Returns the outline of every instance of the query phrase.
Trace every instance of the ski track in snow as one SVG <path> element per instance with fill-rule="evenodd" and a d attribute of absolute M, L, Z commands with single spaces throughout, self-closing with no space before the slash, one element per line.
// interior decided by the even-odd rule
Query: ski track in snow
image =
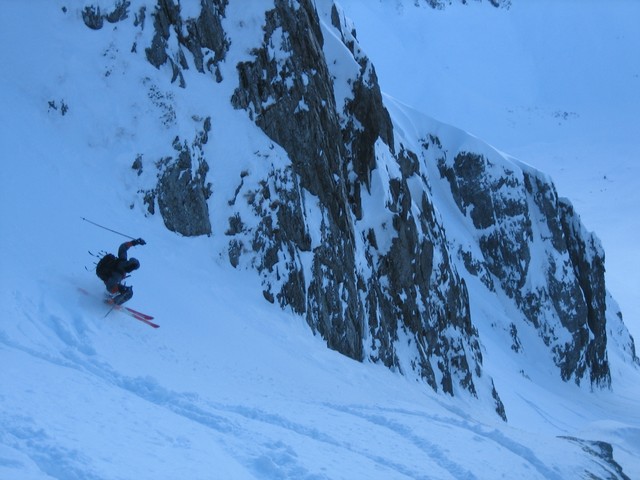
<path fill-rule="evenodd" d="M 451 475 L 452 478 L 466 478 L 473 479 L 477 478 L 474 474 L 462 465 L 449 459 L 446 451 L 426 438 L 419 435 L 415 434 L 413 430 L 405 424 L 385 416 L 388 413 L 396 414 L 400 413 L 409 417 L 417 413 L 397 410 L 398 409 L 390 410 L 382 408 L 371 409 L 363 406 L 352 406 L 326 405 L 329 407 L 346 414 L 364 420 L 376 427 L 380 427 L 409 441 L 425 454 L 425 458 L 430 458 L 434 459 L 436 464 Z M 429 477 L 424 477 L 416 472 L 401 472 L 406 474 L 411 478 L 431 478 Z M 428 420 L 432 423 L 439 423 L 437 419 L 422 415 L 420 415 L 421 420 Z M 446 427 L 451 424 L 445 422 Z"/>
<path fill-rule="evenodd" d="M 369 450 L 366 446 L 357 446 L 337 438 L 330 433 L 291 419 L 282 414 L 243 405 L 228 405 L 204 400 L 197 393 L 176 392 L 162 386 L 153 378 L 128 377 L 119 373 L 106 363 L 97 359 L 87 333 L 87 325 L 78 316 L 68 325 L 54 314 L 42 323 L 54 331 L 61 344 L 58 356 L 10 341 L 5 334 L 0 335 L 0 341 L 5 347 L 20 350 L 26 354 L 66 369 L 73 369 L 92 376 L 109 385 L 117 388 L 225 437 L 227 442 L 233 437 L 238 447 L 248 441 L 256 442 L 255 434 L 263 424 L 269 427 L 252 457 L 244 458 L 245 463 L 259 473 L 280 473 L 273 478 L 309 478 L 303 465 L 296 461 L 296 442 L 284 443 L 280 437 L 305 437 L 313 443 L 321 443 L 384 467 L 405 478 L 443 478 L 441 474 L 433 475 L 409 468 L 403 464 Z M 545 466 L 528 448 L 509 439 L 497 431 L 486 431 L 472 422 L 403 409 L 324 403 L 313 406 L 314 412 L 327 410 L 339 413 L 338 424 L 357 425 L 363 421 L 370 425 L 363 428 L 385 437 L 391 435 L 410 443 L 424 456 L 424 461 L 431 461 L 451 478 L 480 478 L 467 468 L 449 457 L 449 452 L 416 432 L 410 425 L 416 420 L 433 426 L 437 425 L 449 430 L 453 428 L 463 430 L 494 444 L 494 449 L 505 450 L 529 463 L 544 479 L 560 478 Z M 43 430 L 27 426 L 31 419 L 19 418 L 4 418 L 3 431 L 16 439 L 17 443 L 28 443 L 32 458 L 42 471 L 55 478 L 99 478 L 75 467 L 77 463 L 89 463 L 79 451 L 61 448 Z M 288 431 L 287 435 L 276 435 L 281 430 Z"/>
<path fill-rule="evenodd" d="M 431 425 L 439 425 L 448 429 L 455 427 L 475 435 L 476 442 L 484 440 L 493 444 L 490 448 L 503 453 L 509 453 L 521 458 L 532 466 L 545 479 L 562 479 L 559 475 L 544 464 L 529 448 L 510 439 L 496 429 L 487 431 L 476 422 L 465 420 L 456 420 L 450 417 L 424 415 L 424 413 L 395 409 L 375 408 L 348 406 L 331 406 L 338 410 L 363 419 L 373 424 L 387 429 L 410 441 L 426 454 L 427 458 L 435 459 L 438 465 L 451 474 L 452 478 L 467 478 L 471 479 L 480 478 L 461 464 L 449 459 L 447 451 L 436 444 L 417 434 L 405 422 L 413 416 L 418 416 L 421 420 L 425 420 Z M 403 422 L 391 419 L 389 415 L 401 414 Z"/>
<path fill-rule="evenodd" d="M 81 313 L 54 314 L 44 299 L 30 306 L 36 313 L 27 315 L 21 331 L 38 330 L 41 337 L 30 335 L 28 344 L 14 340 L 0 329 L 0 343 L 2 351 L 17 350 L 27 356 L 65 370 L 74 370 L 82 377 L 135 397 L 166 412 L 163 417 L 177 416 L 210 432 L 232 456 L 258 477 L 275 478 L 332 478 L 319 476 L 307 468 L 299 453 L 301 444 L 309 445 L 304 450 L 335 451 L 357 463 L 375 465 L 387 472 L 387 478 L 483 478 L 483 474 L 474 472 L 449 443 L 435 442 L 435 438 L 469 439 L 482 447 L 482 451 L 492 451 L 502 458 L 518 459 L 522 465 L 528 465 L 536 478 L 559 479 L 563 476 L 549 466 L 528 446 L 515 440 L 496 428 L 481 424 L 455 406 L 448 415 L 403 408 L 303 400 L 303 408 L 312 413 L 307 417 L 298 418 L 299 399 L 269 404 L 262 408 L 246 403 L 225 403 L 211 399 L 208 394 L 176 391 L 163 385 L 153 376 L 129 376 L 120 372 L 104 360 L 93 340 L 112 324 Z M 54 478 L 101 478 L 100 474 L 91 472 L 91 459 L 79 449 L 62 446 L 45 428 L 38 427 L 35 420 L 30 417 L 5 415 L 2 419 L 3 443 L 20 451 L 28 451 L 30 459 L 41 471 Z M 567 426 L 557 424 L 558 413 L 551 415 L 523 396 L 523 402 L 556 429 L 564 432 Z M 382 438 L 410 453 L 396 461 L 392 447 L 390 454 L 382 454 L 375 444 Z M 335 429 L 339 425 L 366 432 L 373 444 L 360 443 Z M 117 323 L 122 335 L 129 336 L 143 327 L 123 316 Z M 5 467 L 11 467 L 15 460 L 0 460 Z M 428 474 L 419 465 L 430 465 Z M 443 436 L 433 436 L 433 431 L 442 432 Z M 445 410 L 452 409 L 449 405 L 441 404 Z M 47 344 L 40 343 L 43 337 L 47 339 Z M 322 419 L 332 419 L 325 424 Z"/>

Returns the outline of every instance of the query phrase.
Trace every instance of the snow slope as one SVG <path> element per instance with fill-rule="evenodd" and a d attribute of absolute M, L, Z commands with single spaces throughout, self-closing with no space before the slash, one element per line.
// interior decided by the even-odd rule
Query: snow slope
<path fill-rule="evenodd" d="M 176 109 L 175 128 L 193 131 L 189 121 L 212 86 L 189 77 L 191 97 L 169 85 L 165 73 L 143 63 L 125 62 L 114 52 L 131 47 L 119 36 L 87 30 L 75 9 L 62 12 L 63 1 L 6 2 L 0 27 L 0 92 L 3 157 L 0 163 L 1 268 L 0 291 L 0 479 L 265 478 L 384 478 L 571 478 L 580 475 L 640 477 L 640 427 L 638 370 L 620 359 L 611 358 L 613 390 L 588 393 L 549 374 L 546 364 L 530 352 L 525 377 L 512 368 L 503 368 L 496 337 L 487 336 L 485 367 L 493 374 L 508 412 L 508 424 L 492 413 L 492 407 L 470 400 L 439 395 L 380 366 L 357 363 L 327 349 L 323 340 L 313 336 L 304 321 L 263 301 L 257 276 L 231 268 L 217 253 L 225 240 L 217 237 L 181 238 L 167 231 L 158 215 L 146 218 L 136 200 L 138 184 L 132 180 L 131 163 L 142 147 L 149 152 L 167 127 L 158 119 L 160 107 L 147 99 L 144 81 L 160 85 Z M 153 314 L 161 327 L 155 330 L 115 311 L 105 317 L 101 285 L 90 270 L 93 259 L 86 250 L 114 250 L 124 238 L 82 222 L 83 216 L 149 242 L 131 252 L 143 265 L 132 277 L 135 293 L 131 305 Z M 224 178 L 226 165 L 249 161 L 246 154 L 270 144 L 243 114 L 222 103 L 214 105 L 220 119 L 216 124 L 231 141 L 210 146 L 227 161 L 216 163 L 211 178 Z M 229 8 L 226 27 L 238 34 L 241 24 L 261 21 L 236 3 Z M 245 52 L 239 41 L 232 46 L 227 75 Z M 609 442 L 613 447 L 613 461 L 604 446 L 593 441 Z M 228 93 L 233 87 L 223 82 L 216 93 Z M 93 296 L 79 294 L 78 287 L 87 288 Z M 224 218 L 223 212 L 213 212 L 213 220 Z"/>

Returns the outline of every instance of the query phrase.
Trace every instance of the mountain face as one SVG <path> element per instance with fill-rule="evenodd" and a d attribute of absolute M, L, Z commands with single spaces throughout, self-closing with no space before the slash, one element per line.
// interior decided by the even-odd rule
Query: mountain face
<path fill-rule="evenodd" d="M 261 24 L 241 26 L 252 31 L 253 44 L 230 69 L 229 53 L 241 30 L 226 21 L 226 0 L 202 0 L 198 8 L 183 9 L 177 1 L 137 2 L 122 0 L 107 8 L 89 4 L 81 14 L 87 28 L 98 30 L 114 24 L 135 33 L 128 61 L 146 62 L 168 74 L 166 89 L 143 81 L 149 101 L 163 112 L 161 120 L 171 127 L 175 122 L 171 89 L 190 92 L 186 71 L 197 70 L 204 81 L 227 86 L 232 95 L 212 100 L 226 103 L 245 116 L 272 142 L 269 152 L 256 152 L 252 161 L 258 168 L 240 168 L 226 178 L 211 178 L 211 164 L 225 160 L 207 157 L 207 143 L 217 139 L 215 109 L 202 106 L 190 134 L 183 131 L 164 140 L 173 153 L 163 157 L 144 151 L 133 161 L 134 175 L 153 172 L 154 184 L 140 189 L 148 214 L 160 214 L 167 228 L 185 236 L 210 235 L 226 237 L 224 256 L 234 267 L 254 269 L 261 278 L 265 299 L 304 317 L 312 330 L 324 337 L 328 346 L 356 360 L 378 362 L 405 375 L 423 380 L 436 391 L 493 398 L 496 411 L 506 420 L 505 410 L 488 372 L 483 371 L 481 327 L 501 331 L 515 362 L 522 352 L 544 346 L 564 380 L 601 388 L 610 386 L 608 348 L 619 348 L 632 360 L 636 351 L 614 302 L 608 300 L 604 279 L 604 253 L 597 238 L 585 229 L 568 199 L 559 198 L 552 181 L 540 172 L 502 154 L 465 133 L 432 120 L 383 96 L 373 64 L 358 45 L 355 28 L 337 5 L 329 1 L 276 0 L 257 13 Z M 211 226 L 212 211 L 225 210 L 228 224 Z M 221 201 L 215 194 L 217 185 L 227 185 L 234 195 Z"/>
<path fill-rule="evenodd" d="M 423 0 L 420 2 L 416 0 L 416 5 L 422 3 L 432 8 L 437 9 L 443 9 L 448 5 L 452 5 L 453 3 L 460 3 L 466 5 L 470 0 L 457 0 L 457 2 L 454 2 L 454 0 Z M 509 8 L 511 4 L 511 0 L 488 0 L 488 3 L 494 7 Z M 483 1 L 481 0 L 474 0 L 477 1 Z"/>

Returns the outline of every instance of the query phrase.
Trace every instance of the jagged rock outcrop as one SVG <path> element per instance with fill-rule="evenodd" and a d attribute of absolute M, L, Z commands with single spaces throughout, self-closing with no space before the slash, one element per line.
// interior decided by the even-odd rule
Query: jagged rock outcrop
<path fill-rule="evenodd" d="M 352 97 L 345 98 L 343 108 L 345 114 L 341 116 L 343 141 L 349 154 L 347 159 L 349 170 L 353 174 L 348 176 L 348 192 L 352 210 L 357 220 L 363 216 L 361 204 L 361 188 L 371 188 L 371 172 L 376 168 L 375 155 L 375 144 L 379 138 L 393 153 L 395 148 L 393 128 L 390 116 L 383 104 L 382 97 L 375 69 L 368 57 L 361 52 L 355 36 L 355 29 L 334 3 L 331 9 L 331 24 L 339 32 L 342 43 L 348 48 L 358 65 L 359 73 L 351 81 L 351 89 Z M 405 166 L 407 157 L 404 153 L 400 160 Z M 415 166 L 415 158 L 410 158 L 409 162 Z"/>
<path fill-rule="evenodd" d="M 203 153 L 203 146 L 208 142 L 208 135 L 211 128 L 211 119 L 207 118 L 203 120 L 202 129 L 191 144 L 176 137 L 173 143 L 176 156 L 164 157 L 156 163 L 158 183 L 156 188 L 145 192 L 144 197 L 147 208 L 152 215 L 155 211 L 156 200 L 165 225 L 168 229 L 186 236 L 207 235 L 211 233 L 211 226 L 207 201 L 211 194 L 211 183 L 206 181 L 206 176 L 209 168 Z M 140 156 L 132 166 L 140 172 L 143 167 Z"/>
<path fill-rule="evenodd" d="M 568 202 L 559 198 L 550 180 L 531 169 L 469 152 L 460 152 L 451 161 L 443 154 L 438 164 L 441 175 L 448 181 L 453 198 L 460 211 L 477 232 L 476 240 L 482 253 L 481 258 L 476 258 L 471 273 L 477 274 L 479 263 L 515 303 L 526 319 L 534 325 L 545 343 L 551 348 L 563 379 L 573 378 L 578 384 L 586 377 L 593 385 L 610 385 L 610 376 L 606 353 L 606 331 L 604 269 L 604 255 L 596 238 L 585 230 Z M 541 274 L 544 281 L 535 280 Z"/>
<path fill-rule="evenodd" d="M 568 199 L 559 199 L 560 219 L 576 278 L 584 298 L 586 309 L 586 324 L 588 331 L 583 327 L 584 333 L 574 337 L 577 345 L 582 351 L 586 350 L 585 361 L 585 368 L 589 373 L 592 384 L 610 385 L 610 374 L 607 356 L 606 308 L 605 267 L 604 268 L 605 254 L 599 241 L 593 234 L 586 231 Z"/>
<path fill-rule="evenodd" d="M 306 297 L 306 301 L 296 301 L 292 306 L 300 313 L 305 313 L 309 324 L 326 338 L 329 346 L 355 359 L 363 360 L 363 316 L 358 300 L 353 229 L 346 199 L 344 154 L 339 123 L 330 77 L 322 49 L 322 36 L 316 12 L 312 3 L 303 1 L 297 9 L 286 1 L 275 1 L 275 8 L 266 13 L 263 47 L 254 51 L 255 61 L 238 64 L 239 83 L 232 100 L 235 107 L 246 109 L 265 133 L 288 152 L 292 162 L 292 172 L 297 178 L 282 185 L 285 189 L 274 187 L 279 199 L 278 209 L 286 209 L 279 217 L 291 221 L 278 224 L 279 232 L 276 244 L 263 249 L 264 220 L 254 234 L 253 249 L 267 258 L 276 256 L 271 252 L 274 248 L 290 257 L 289 265 L 280 267 L 279 274 L 287 277 L 280 292 L 274 293 L 284 306 L 293 290 Z M 314 246 L 313 262 L 306 281 L 296 257 L 311 248 L 304 230 L 302 189 L 317 198 L 323 219 L 320 242 Z M 274 269 L 273 261 L 262 261 L 259 268 L 266 266 L 269 273 Z M 266 297 L 274 295 L 268 279 Z M 288 174 L 276 171 L 275 176 Z M 278 56 L 273 50 L 279 45 Z"/>
<path fill-rule="evenodd" d="M 435 9 L 442 9 L 449 5 L 453 4 L 455 0 L 422 0 L 421 4 L 423 3 Z M 511 0 L 488 0 L 488 3 L 495 7 L 504 8 L 509 8 L 511 5 Z M 459 3 L 466 4 L 471 0 L 457 0 Z M 416 5 L 419 5 L 419 0 L 416 0 Z M 483 1 L 481 0 L 473 0 L 476 1 Z"/>
<path fill-rule="evenodd" d="M 334 5 L 331 12 L 332 23 L 353 55 L 355 77 L 350 79 L 351 93 L 338 105 L 334 93 L 332 76 L 325 57 L 319 19 L 311 2 L 301 0 L 298 7 L 286 1 L 276 1 L 274 9 L 266 13 L 263 46 L 253 51 L 255 60 L 238 64 L 239 84 L 232 99 L 235 106 L 246 110 L 265 133 L 287 151 L 292 161 L 292 171 L 273 172 L 270 189 L 249 194 L 257 214 L 263 215 L 265 203 L 277 201 L 278 231 L 272 235 L 273 215 L 264 216 L 251 241 L 267 286 L 265 296 L 304 314 L 312 328 L 322 334 L 330 347 L 357 359 L 369 358 L 423 379 L 433 387 L 451 394 L 460 387 L 476 395 L 474 379 L 481 376 L 481 357 L 477 333 L 471 324 L 467 291 L 449 259 L 444 237 L 427 194 L 426 178 L 419 198 L 414 198 L 407 181 L 419 171 L 417 155 L 403 148 L 397 153 L 390 116 L 384 106 L 374 70 L 367 57 L 361 54 L 343 16 Z M 384 198 L 372 198 L 374 171 L 379 168 L 378 155 L 395 163 L 398 174 L 386 179 Z M 303 215 L 311 197 L 316 197 L 321 220 L 318 231 L 309 233 Z M 363 197 L 371 198 L 384 212 L 382 221 L 374 225 L 363 207 Z M 230 251 L 232 262 L 236 262 L 239 242 L 246 244 L 235 232 Z M 400 358 L 398 348 L 412 350 L 411 358 Z M 303 268 L 305 252 L 311 253 L 308 268 Z M 275 270 L 280 281 L 277 290 L 272 279 Z M 281 47 L 276 56 L 274 46 Z"/>
<path fill-rule="evenodd" d="M 524 285 L 530 260 L 529 246 L 532 238 L 531 223 L 528 213 L 526 198 L 523 193 L 523 179 L 506 167 L 495 171 L 496 167 L 481 155 L 469 152 L 459 152 L 450 164 L 442 157 L 438 165 L 442 176 L 447 178 L 451 186 L 452 194 L 462 214 L 470 217 L 474 228 L 483 233 L 478 237 L 480 248 L 484 255 L 487 269 L 494 277 L 500 279 L 501 284 L 509 296 L 515 297 Z M 519 194 L 513 195 L 514 190 Z"/>
<path fill-rule="evenodd" d="M 173 0 L 156 0 L 150 14 L 154 24 L 152 42 L 144 51 L 148 62 L 158 69 L 167 63 L 172 69 L 172 83 L 177 80 L 181 88 L 187 86 L 182 72 L 190 68 L 185 49 L 198 72 L 211 74 L 220 82 L 221 77 L 218 65 L 224 58 L 230 44 L 221 25 L 227 0 L 202 0 L 198 17 L 186 19 L 182 14 L 180 3 Z M 186 236 L 208 235 L 212 232 L 207 201 L 211 194 L 211 183 L 205 180 L 209 167 L 203 151 L 211 128 L 211 120 L 209 116 L 202 123 L 202 129 L 196 132 L 194 141 L 190 144 L 177 137 L 168 142 L 176 153 L 154 161 L 158 170 L 156 187 L 142 191 L 149 213 L 155 213 L 156 204 L 167 228 Z M 97 30 L 103 27 L 104 19 L 113 24 L 130 18 L 131 1 L 127 0 L 117 0 L 109 13 L 104 13 L 99 6 L 86 6 L 82 12 L 83 20 L 88 27 Z M 147 88 L 147 97 L 159 111 L 159 118 L 166 127 L 170 127 L 176 123 L 175 107 L 172 95 L 163 92 L 146 77 L 141 83 Z M 147 5 L 141 5 L 133 17 L 134 27 L 144 30 L 148 12 Z M 141 173 L 143 157 L 139 155 L 133 167 Z M 133 44 L 130 52 L 137 53 L 137 43 Z M 173 49 L 168 45 L 171 38 L 174 43 Z"/>
<path fill-rule="evenodd" d="M 127 18 L 128 16 L 128 10 L 130 6 L 130 0 L 120 0 L 115 2 L 113 9 L 109 13 L 104 13 L 99 6 L 86 6 L 82 12 L 83 21 L 88 27 L 94 30 L 98 30 L 102 28 L 104 24 L 104 20 L 106 20 L 110 23 L 116 23 Z"/>
<path fill-rule="evenodd" d="M 228 178 L 207 179 L 213 160 L 205 146 L 216 132 L 209 114 L 192 116 L 197 128 L 191 141 L 172 133 L 168 154 L 158 159 L 141 153 L 133 166 L 141 176 L 154 181 L 140 190 L 150 214 L 159 209 L 167 228 L 185 235 L 217 234 L 225 237 L 225 255 L 235 268 L 255 268 L 261 277 L 265 299 L 304 317 L 313 331 L 324 337 L 329 347 L 359 361 L 374 361 L 428 383 L 434 390 L 492 398 L 498 414 L 506 419 L 506 412 L 491 378 L 484 373 L 478 328 L 473 317 L 474 297 L 491 298 L 511 314 L 492 321 L 491 329 L 503 330 L 510 355 L 518 356 L 529 347 L 521 332 L 533 328 L 547 347 L 563 379 L 605 387 L 611 382 L 607 357 L 607 319 L 612 315 L 604 283 L 604 254 L 596 238 L 585 230 L 568 201 L 559 198 L 551 181 L 542 174 L 460 134 L 440 135 L 454 129 L 423 119 L 407 128 L 397 127 L 381 93 L 374 66 L 360 48 L 353 25 L 338 6 L 327 0 L 275 0 L 264 14 L 253 48 L 243 50 L 238 64 L 227 67 L 224 79 L 220 67 L 233 45 L 225 23 L 226 0 L 202 0 L 198 15 L 186 18 L 176 0 L 159 0 L 141 5 L 132 20 L 136 29 L 153 28 L 146 36 L 150 44 L 130 52 L 157 68 L 170 66 L 172 89 L 188 88 L 185 73 L 190 65 L 234 94 L 223 99 L 251 120 L 270 144 L 268 153 L 256 151 L 253 160 L 260 168 L 227 169 Z M 143 80 L 148 99 L 168 133 L 177 131 L 176 107 L 173 95 L 147 78 Z M 129 1 L 115 2 L 113 12 L 106 15 L 96 8 L 86 7 L 82 17 L 89 28 L 100 28 L 104 19 L 129 20 Z M 236 193 L 213 206 L 228 213 L 226 224 L 211 232 L 212 181 Z M 636 356 L 632 341 L 623 344 Z"/>
<path fill-rule="evenodd" d="M 206 71 L 214 74 L 218 82 L 222 80 L 218 65 L 224 58 L 229 44 L 221 24 L 225 11 L 227 0 L 202 0 L 200 12 L 198 18 L 182 18 L 180 3 L 173 0 L 158 0 L 152 15 L 153 19 L 154 35 L 151 45 L 145 49 L 147 60 L 157 68 L 167 63 L 172 67 L 172 82 L 178 80 L 181 87 L 185 87 L 185 83 L 182 71 L 189 68 L 187 59 L 183 48 L 189 52 L 197 70 L 202 73 Z M 169 48 L 168 41 L 171 36 L 175 36 L 179 48 L 173 50 Z"/>
<path fill-rule="evenodd" d="M 315 10 L 309 2 L 302 2 L 299 9 L 292 8 L 287 1 L 275 1 L 276 8 L 267 12 L 263 47 L 254 51 L 255 61 L 238 64 L 239 83 L 232 100 L 235 107 L 246 109 L 266 134 L 290 153 L 295 173 L 300 177 L 302 187 L 320 198 L 322 204 L 329 207 L 333 222 L 337 223 L 341 230 L 346 229 L 348 216 L 344 210 L 344 191 L 344 174 L 342 162 L 344 150 L 341 142 L 337 141 L 341 135 L 331 80 L 322 50 L 322 35 Z M 335 194 L 343 198 L 334 201 Z M 279 47 L 277 56 L 274 49 Z"/>

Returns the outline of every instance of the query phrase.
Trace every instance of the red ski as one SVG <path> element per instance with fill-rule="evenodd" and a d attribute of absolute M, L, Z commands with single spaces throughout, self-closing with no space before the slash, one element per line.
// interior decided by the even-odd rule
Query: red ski
<path fill-rule="evenodd" d="M 104 302 L 112 307 L 105 316 L 109 314 L 113 309 L 123 312 L 140 321 L 145 323 L 150 326 L 154 328 L 159 328 L 159 325 L 151 321 L 155 318 L 150 315 L 143 313 L 126 306 L 122 305 L 117 305 L 113 303 L 112 299 L 108 298 Z M 78 286 L 78 290 L 88 296 L 92 296 L 92 294 L 86 290 Z"/>
<path fill-rule="evenodd" d="M 155 318 L 152 316 L 133 309 L 129 307 L 125 306 L 124 308 L 130 312 L 131 313 L 143 318 L 147 320 L 152 320 Z"/>
<path fill-rule="evenodd" d="M 137 311 L 128 307 L 122 305 L 114 304 L 111 299 L 108 299 L 104 302 L 109 305 L 114 309 L 122 312 L 127 314 L 140 321 L 141 321 L 154 328 L 159 328 L 159 325 L 151 321 L 154 317 Z"/>

